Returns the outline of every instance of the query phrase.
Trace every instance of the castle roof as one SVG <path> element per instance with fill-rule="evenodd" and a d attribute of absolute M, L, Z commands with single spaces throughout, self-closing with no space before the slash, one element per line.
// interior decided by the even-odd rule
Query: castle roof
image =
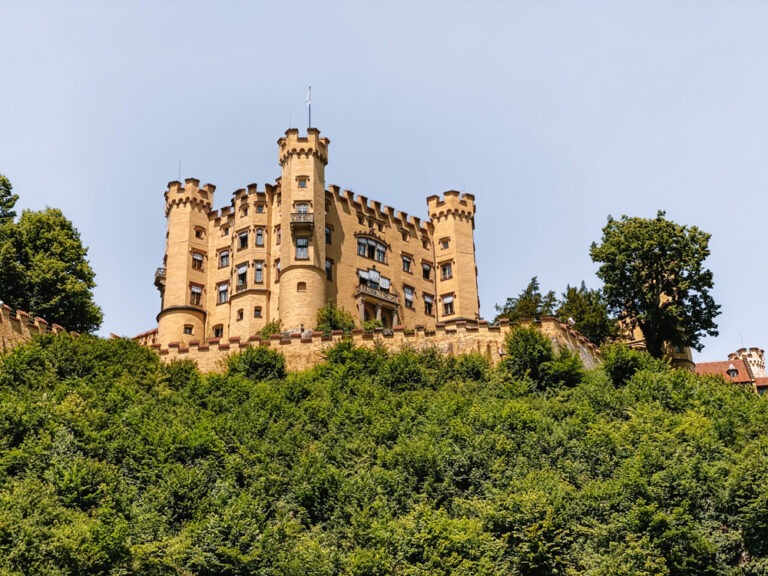
<path fill-rule="evenodd" d="M 722 376 L 726 381 L 738 384 L 751 384 L 756 381 L 748 364 L 740 359 L 732 359 L 732 360 L 712 362 L 698 363 L 695 366 L 695 373 L 701 375 L 713 375 L 718 374 Z M 727 371 L 734 369 L 738 372 L 732 378 Z"/>

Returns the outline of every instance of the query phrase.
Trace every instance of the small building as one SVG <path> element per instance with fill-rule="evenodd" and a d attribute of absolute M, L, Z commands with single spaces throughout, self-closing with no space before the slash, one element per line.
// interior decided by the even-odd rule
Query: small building
<path fill-rule="evenodd" d="M 326 186 L 324 171 L 328 161 L 329 140 L 313 127 L 302 137 L 297 129 L 290 129 L 278 141 L 278 155 L 282 173 L 275 183 L 258 190 L 256 183 L 234 192 L 228 206 L 214 210 L 214 185 L 192 179 L 170 182 L 165 193 L 165 213 L 168 221 L 163 266 L 156 271 L 155 282 L 162 296 L 157 331 L 142 335 L 142 340 L 157 344 L 203 342 L 213 339 L 250 338 L 270 322 L 280 320 L 284 331 L 303 332 L 315 328 L 318 309 L 330 302 L 352 313 L 361 327 L 366 321 L 384 328 L 426 326 L 480 319 L 474 239 L 475 196 L 452 191 L 427 197 L 428 218 L 423 220 L 336 186 Z"/>
<path fill-rule="evenodd" d="M 768 388 L 768 378 L 765 373 L 765 367 L 764 350 L 757 348 L 742 348 L 730 354 L 727 361 L 705 362 L 696 364 L 695 372 L 700 375 L 710 375 L 719 374 L 728 382 L 752 387 L 757 393 L 762 395 Z"/>

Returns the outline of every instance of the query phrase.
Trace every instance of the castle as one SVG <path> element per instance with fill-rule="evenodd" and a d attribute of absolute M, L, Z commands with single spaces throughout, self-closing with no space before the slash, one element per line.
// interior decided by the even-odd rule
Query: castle
<path fill-rule="evenodd" d="M 359 325 L 412 328 L 480 319 L 474 241 L 474 196 L 453 191 L 427 198 L 429 219 L 424 221 L 333 185 L 326 188 L 324 173 L 328 160 L 329 141 L 316 128 L 308 128 L 306 136 L 291 128 L 278 140 L 281 177 L 260 191 L 255 184 L 234 192 L 230 206 L 213 210 L 214 185 L 200 186 L 197 179 L 170 182 L 164 198 L 167 229 L 164 261 L 154 277 L 162 299 L 157 329 L 137 338 L 146 344 L 177 345 L 253 337 L 269 322 L 280 321 L 285 332 L 304 333 L 316 328 L 318 310 L 329 302 L 352 313 Z"/>

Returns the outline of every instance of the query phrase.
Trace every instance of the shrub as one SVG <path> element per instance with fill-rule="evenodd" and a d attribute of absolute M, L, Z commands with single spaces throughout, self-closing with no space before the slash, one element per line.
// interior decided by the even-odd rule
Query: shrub
<path fill-rule="evenodd" d="M 342 330 L 346 333 L 350 332 L 355 327 L 354 316 L 342 308 L 338 308 L 333 302 L 329 302 L 317 311 L 317 329 L 327 335 L 334 330 Z"/>
<path fill-rule="evenodd" d="M 505 344 L 508 356 L 504 361 L 504 366 L 510 373 L 519 378 L 527 377 L 537 382 L 540 378 L 540 368 L 543 363 L 552 361 L 554 357 L 552 345 L 549 339 L 536 329 L 523 327 L 514 330 L 507 336 Z"/>
<path fill-rule="evenodd" d="M 541 384 L 548 387 L 557 386 L 573 387 L 579 384 L 583 378 L 585 373 L 580 358 L 567 349 L 562 347 L 556 359 L 544 363 L 540 366 Z"/>
<path fill-rule="evenodd" d="M 276 320 L 267 323 L 260 331 L 260 335 L 261 339 L 266 340 L 270 338 L 274 334 L 278 334 L 282 332 L 282 324 L 281 320 Z"/>
<path fill-rule="evenodd" d="M 283 379 L 286 375 L 285 358 L 283 354 L 272 350 L 264 346 L 251 347 L 239 353 L 231 355 L 227 360 L 227 375 L 241 374 L 250 379 L 258 381 L 273 380 Z"/>
<path fill-rule="evenodd" d="M 655 359 L 645 352 L 632 349 L 625 345 L 621 344 L 615 344 L 613 345 L 605 346 L 602 350 L 603 369 L 609 377 L 614 386 L 618 387 L 623 385 L 638 371 L 644 369 L 652 369 L 656 371 L 662 370 L 666 370 L 667 365 L 664 361 Z"/>

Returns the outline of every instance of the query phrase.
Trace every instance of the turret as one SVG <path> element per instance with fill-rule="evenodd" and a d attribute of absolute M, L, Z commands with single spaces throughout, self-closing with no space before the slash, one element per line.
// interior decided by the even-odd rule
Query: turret
<path fill-rule="evenodd" d="M 458 320 L 467 320 L 476 321 L 479 317 L 479 304 L 477 282 L 477 273 L 473 235 L 475 210 L 474 195 L 463 194 L 453 190 L 444 193 L 443 198 L 434 195 L 427 198 L 428 211 L 433 228 L 433 237 L 435 261 L 437 276 L 436 284 L 437 296 L 437 318 L 439 322 L 450 322 Z"/>
<path fill-rule="evenodd" d="M 184 186 L 178 181 L 170 182 L 165 193 L 165 212 L 167 220 L 166 248 L 163 267 L 156 272 L 156 284 L 162 296 L 161 311 L 158 315 L 158 340 L 162 342 L 186 342 L 204 337 L 205 324 L 204 297 L 203 291 L 206 284 L 208 233 L 208 212 L 212 209 L 215 186 L 208 184 L 200 188 L 198 179 L 188 178 Z"/>
<path fill-rule="evenodd" d="M 737 352 L 729 354 L 728 360 L 740 359 L 748 363 L 754 377 L 759 378 L 765 377 L 765 365 L 764 350 L 756 347 L 752 347 L 747 350 L 746 348 L 741 348 L 737 350 Z"/>
<path fill-rule="evenodd" d="M 326 304 L 325 247 L 325 226 L 326 222 L 324 169 L 328 159 L 328 138 L 320 138 L 320 130 L 309 128 L 305 137 L 301 137 L 296 129 L 287 130 L 284 137 L 279 139 L 279 160 L 283 171 L 280 179 L 281 207 L 280 222 L 282 237 L 279 254 L 280 265 L 278 309 L 284 329 L 290 330 L 315 328 L 317 310 Z"/>

